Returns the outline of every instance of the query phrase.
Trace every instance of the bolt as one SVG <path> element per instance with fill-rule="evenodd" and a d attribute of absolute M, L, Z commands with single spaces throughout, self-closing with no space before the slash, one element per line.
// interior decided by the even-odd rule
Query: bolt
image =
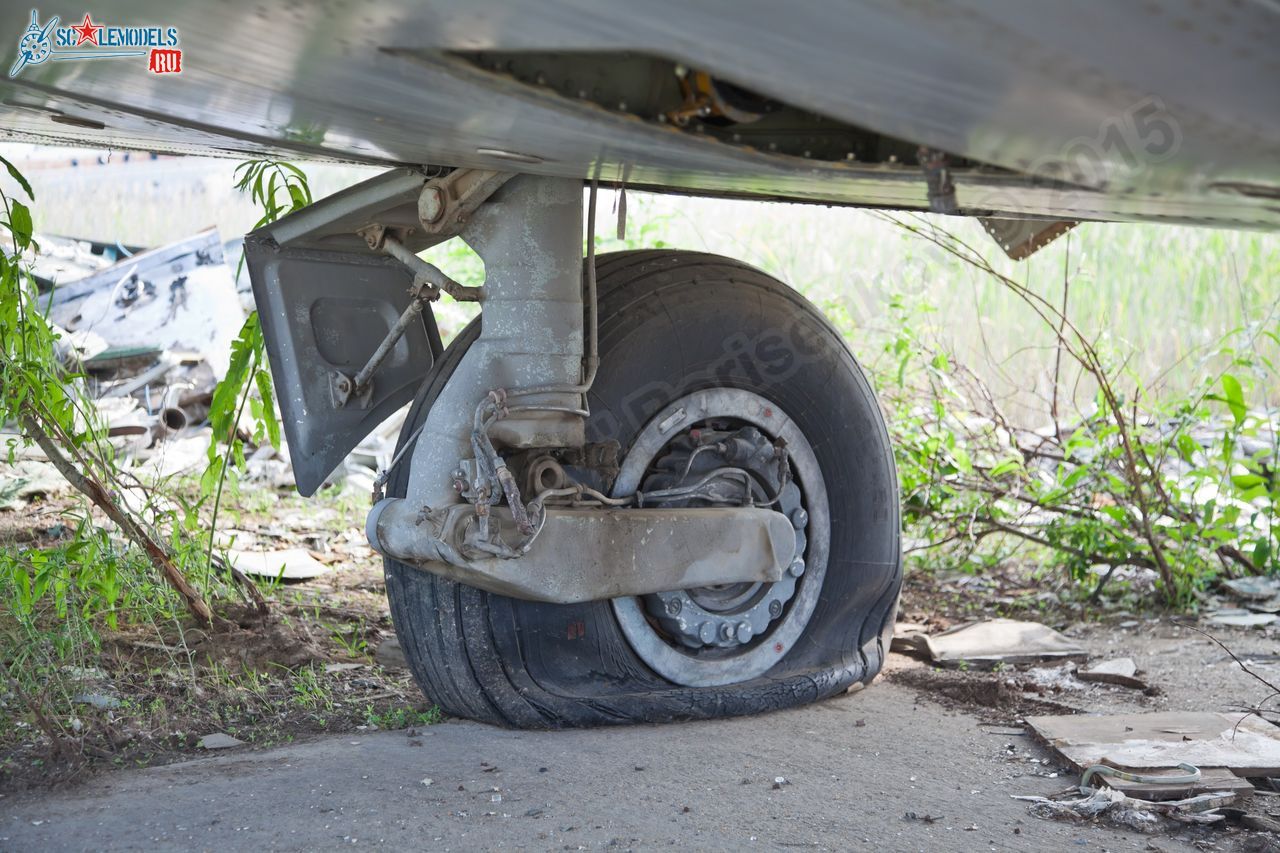
<path fill-rule="evenodd" d="M 728 623 L 721 624 L 721 631 L 720 631 L 722 639 L 727 640 L 732 640 L 734 636 L 734 626 Z"/>
<path fill-rule="evenodd" d="M 671 598 L 666 603 L 665 608 L 668 615 L 675 616 L 681 612 L 682 608 L 682 603 L 680 599 L 676 598 Z"/>
<path fill-rule="evenodd" d="M 805 565 L 803 559 L 798 558 L 790 564 L 787 571 L 790 576 L 798 578 L 805 572 Z"/>
<path fill-rule="evenodd" d="M 419 217 L 424 224 L 429 224 L 437 222 L 442 218 L 445 208 L 443 195 L 437 187 L 426 187 L 419 198 L 418 209 Z"/>
<path fill-rule="evenodd" d="M 791 513 L 790 519 L 795 529 L 802 529 L 807 525 L 808 517 L 807 511 L 803 508 L 798 508 Z"/>
<path fill-rule="evenodd" d="M 699 637 L 704 644 L 710 644 L 715 638 L 716 631 L 713 623 L 709 621 L 705 621 L 700 624 L 698 631 Z"/>
<path fill-rule="evenodd" d="M 753 635 L 753 631 L 751 625 L 746 622 L 740 622 L 736 628 L 736 637 L 739 643 L 745 643 L 749 641 Z"/>
<path fill-rule="evenodd" d="M 776 619 L 781 615 L 783 607 L 782 602 L 775 599 L 769 603 L 769 614 L 772 619 Z"/>

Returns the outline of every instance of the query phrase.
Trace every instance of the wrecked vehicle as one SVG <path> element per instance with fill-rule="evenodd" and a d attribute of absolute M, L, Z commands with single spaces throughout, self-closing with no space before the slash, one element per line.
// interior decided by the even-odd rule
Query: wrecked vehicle
<path fill-rule="evenodd" d="M 912 210 L 977 217 L 1011 257 L 1025 257 L 1081 220 L 1156 221 L 1275 229 L 1280 223 L 1280 115 L 1274 51 L 1280 16 L 1267 4 L 1238 4 L 1207 14 L 1188 1 L 1141 8 L 1097 2 L 1068 6 L 858 3 L 807 10 L 784 4 L 478 3 L 301 6 L 117 4 L 117 14 L 174 22 L 186 54 L 180 73 L 148 75 L 108 62 L 88 76 L 36 58 L 1 85 L 6 106 L 0 128 L 22 138 L 179 151 L 255 153 L 385 165 L 389 171 L 248 235 L 244 244 L 299 489 L 309 494 L 361 439 L 398 408 L 414 404 L 366 525 L 370 543 L 386 558 L 387 586 L 399 638 L 423 690 L 448 713 L 521 728 L 711 717 L 770 710 L 815 700 L 871 681 L 887 654 L 902 577 L 897 484 L 886 430 L 874 394 L 846 345 L 817 309 L 780 282 L 731 259 L 670 250 L 593 255 L 598 187 Z M 417 255 L 452 238 L 465 240 L 485 261 L 484 286 L 467 288 Z M 430 306 L 442 294 L 481 303 L 481 317 L 443 349 Z M 10 15 L 0 41 L 40 35 Z"/>

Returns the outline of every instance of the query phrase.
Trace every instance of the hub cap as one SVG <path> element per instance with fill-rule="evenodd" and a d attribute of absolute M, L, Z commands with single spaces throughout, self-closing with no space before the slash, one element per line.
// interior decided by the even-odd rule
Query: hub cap
<path fill-rule="evenodd" d="M 679 399 L 657 414 L 640 433 L 624 461 L 613 494 L 618 495 L 649 492 L 709 480 L 695 497 L 649 504 L 667 506 L 767 506 L 788 515 L 797 533 L 794 557 L 782 579 L 778 582 L 729 584 L 614 600 L 613 606 L 627 640 L 646 663 L 669 680 L 689 686 L 713 686 L 749 680 L 766 672 L 790 649 L 811 617 L 825 571 L 829 538 L 829 522 L 825 489 L 816 460 L 806 439 L 782 410 L 759 395 L 738 389 L 710 389 Z M 728 476 L 713 473 L 734 468 L 746 473 Z"/>

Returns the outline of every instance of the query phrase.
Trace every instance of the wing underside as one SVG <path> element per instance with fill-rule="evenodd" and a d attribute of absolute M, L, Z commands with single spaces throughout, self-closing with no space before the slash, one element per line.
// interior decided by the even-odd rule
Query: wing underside
<path fill-rule="evenodd" d="M 181 74 L 150 74 L 146 62 L 120 59 L 32 64 L 0 83 L 0 129 L 11 138 L 238 156 L 255 153 L 394 165 L 470 167 L 587 178 L 657 190 L 1011 217 L 1170 221 L 1271 229 L 1280 223 L 1280 11 L 1268 0 L 1206 6 L 1187 0 L 1142 6 L 1093 0 L 1072 4 L 1001 2 L 702 3 L 544 0 L 355 4 L 175 3 L 154 1 L 113 3 L 113 23 L 178 27 L 184 56 Z M 29 21 L 25 11 L 0 20 L 0 44 L 17 45 Z"/>

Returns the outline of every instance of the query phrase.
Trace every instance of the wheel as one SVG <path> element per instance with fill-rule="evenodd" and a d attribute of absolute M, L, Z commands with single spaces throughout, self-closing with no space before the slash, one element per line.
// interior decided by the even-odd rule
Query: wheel
<path fill-rule="evenodd" d="M 796 529 L 796 557 L 783 580 L 772 584 L 742 584 L 575 605 L 534 603 L 490 594 L 390 560 L 384 562 L 393 621 L 410 666 L 426 694 L 449 714 L 506 726 L 537 728 L 721 717 L 774 710 L 820 699 L 868 682 L 879 672 L 888 648 L 902 580 L 896 475 L 884 422 L 870 386 L 836 331 L 800 295 L 756 269 L 713 255 L 673 251 L 637 251 L 602 256 L 597 260 L 601 364 L 589 398 L 588 441 L 619 441 L 622 455 L 613 493 L 647 492 L 728 463 L 747 472 L 741 490 L 709 489 L 694 504 L 740 503 L 746 494 L 789 515 Z M 400 442 L 412 435 L 479 329 L 474 322 L 445 351 L 407 418 Z M 387 486 L 389 494 L 402 497 L 412 471 L 402 463 Z"/>

